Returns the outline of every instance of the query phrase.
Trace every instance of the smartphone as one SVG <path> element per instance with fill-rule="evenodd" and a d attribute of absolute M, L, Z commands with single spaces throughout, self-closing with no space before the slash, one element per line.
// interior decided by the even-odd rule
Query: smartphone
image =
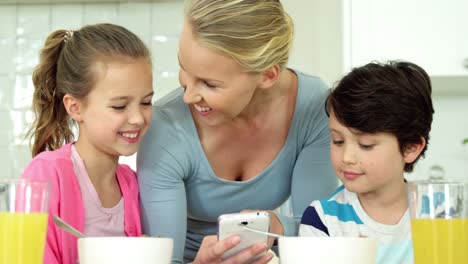
<path fill-rule="evenodd" d="M 254 232 L 242 227 L 245 226 L 261 231 L 265 232 L 269 231 L 270 220 L 269 213 L 265 211 L 261 211 L 259 212 L 238 213 L 230 214 L 224 214 L 218 217 L 218 240 L 222 240 L 232 235 L 236 234 L 240 236 L 240 243 L 235 247 L 226 252 L 221 258 L 224 259 L 229 257 L 258 242 L 268 243 L 268 235 Z M 254 257 L 251 261 L 256 260 L 262 256 L 267 252 L 264 252 Z"/>

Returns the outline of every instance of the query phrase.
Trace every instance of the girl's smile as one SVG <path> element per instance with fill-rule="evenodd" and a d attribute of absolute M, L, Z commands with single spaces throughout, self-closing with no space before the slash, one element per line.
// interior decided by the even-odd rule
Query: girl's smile
<path fill-rule="evenodd" d="M 130 131 L 118 132 L 118 135 L 125 141 L 129 143 L 136 143 L 139 141 L 140 137 L 140 130 L 134 130 Z"/>

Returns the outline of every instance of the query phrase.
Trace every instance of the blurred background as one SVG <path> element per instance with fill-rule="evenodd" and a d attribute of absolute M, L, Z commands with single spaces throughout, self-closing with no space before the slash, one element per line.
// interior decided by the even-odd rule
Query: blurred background
<path fill-rule="evenodd" d="M 320 76 L 331 86 L 344 74 L 352 68 L 374 60 L 385 61 L 391 59 L 408 60 L 418 64 L 427 70 L 433 82 L 433 97 L 435 113 L 427 157 L 418 163 L 413 173 L 406 175 L 407 179 L 437 178 L 468 179 L 468 146 L 461 143 L 468 135 L 468 18 L 465 14 L 468 9 L 468 0 L 307 0 L 282 0 L 283 5 L 295 22 L 296 37 L 289 65 L 294 69 Z M 152 51 L 153 61 L 155 100 L 178 87 L 178 65 L 177 60 L 178 38 L 183 22 L 184 0 L 123 1 L 97 0 L 0 0 L 0 178 L 18 177 L 31 158 L 28 141 L 24 136 L 34 116 L 30 109 L 33 90 L 31 78 L 32 71 L 38 61 L 39 50 L 48 34 L 56 29 L 78 29 L 83 25 L 104 22 L 115 23 L 126 27 L 141 37 Z M 126 163 L 135 168 L 135 156 L 121 158 L 121 162 Z"/>

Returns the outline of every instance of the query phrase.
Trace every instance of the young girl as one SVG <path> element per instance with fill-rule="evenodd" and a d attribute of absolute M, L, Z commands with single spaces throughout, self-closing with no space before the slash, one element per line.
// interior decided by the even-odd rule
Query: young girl
<path fill-rule="evenodd" d="M 328 97 L 326 107 L 330 115 L 329 124 L 331 136 L 331 159 L 337 175 L 343 184 L 332 196 L 327 199 L 312 202 L 303 215 L 299 231 L 299 236 L 344 236 L 357 237 L 362 236 L 374 238 L 378 243 L 378 254 L 377 263 L 413 263 L 413 256 L 406 188 L 403 172 L 411 172 L 416 162 L 426 152 L 434 110 L 431 98 L 431 84 L 428 75 L 421 67 L 409 62 L 393 62 L 386 64 L 371 63 L 353 70 L 341 80 Z"/>
<path fill-rule="evenodd" d="M 151 56 L 143 42 L 134 34 L 122 27 L 109 24 L 98 24 L 84 27 L 76 31 L 66 30 L 58 30 L 50 34 L 40 54 L 40 61 L 33 74 L 34 91 L 33 104 L 36 119 L 30 133 L 33 142 L 32 151 L 33 159 L 24 171 L 23 178 L 45 180 L 50 183 L 50 192 L 49 215 L 44 262 L 46 264 L 56 263 L 73 264 L 77 263 L 77 238 L 56 227 L 52 220 L 56 214 L 87 236 L 141 236 L 138 190 L 135 172 L 127 166 L 118 164 L 119 156 L 134 154 L 137 150 L 142 136 L 146 133 L 152 113 L 151 108 L 153 94 Z M 78 139 L 74 142 L 73 125 L 78 125 Z"/>

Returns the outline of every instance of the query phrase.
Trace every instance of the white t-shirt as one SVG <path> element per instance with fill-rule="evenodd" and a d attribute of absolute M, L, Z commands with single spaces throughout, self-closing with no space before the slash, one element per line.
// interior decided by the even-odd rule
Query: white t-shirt
<path fill-rule="evenodd" d="M 408 209 L 398 223 L 394 225 L 387 225 L 376 222 L 367 215 L 362 207 L 356 194 L 347 190 L 342 184 L 329 199 L 313 201 L 309 207 L 304 212 L 299 229 L 299 236 L 319 236 L 342 237 L 368 237 L 376 239 L 378 243 L 378 248 L 377 263 L 414 263 L 410 219 Z"/>

